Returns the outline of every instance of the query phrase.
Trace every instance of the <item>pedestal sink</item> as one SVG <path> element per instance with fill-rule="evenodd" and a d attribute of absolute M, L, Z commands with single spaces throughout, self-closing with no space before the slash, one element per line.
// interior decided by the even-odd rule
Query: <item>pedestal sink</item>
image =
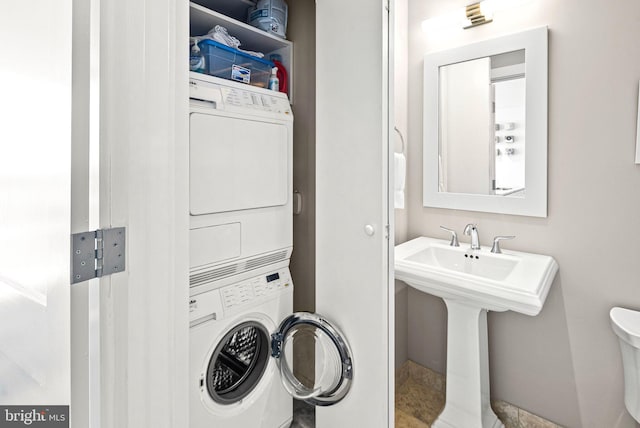
<path fill-rule="evenodd" d="M 558 268 L 554 259 L 548 256 L 504 250 L 502 254 L 491 253 L 487 247 L 472 251 L 464 242 L 458 247 L 451 247 L 447 241 L 424 237 L 419 237 L 395 247 L 395 277 L 417 290 L 443 298 L 448 311 L 446 396 L 445 408 L 433 424 L 433 428 L 498 428 L 503 426 L 490 407 L 490 394 L 487 333 L 487 310 L 504 311 L 510 310 L 532 316 L 537 315 L 541 310 Z"/>

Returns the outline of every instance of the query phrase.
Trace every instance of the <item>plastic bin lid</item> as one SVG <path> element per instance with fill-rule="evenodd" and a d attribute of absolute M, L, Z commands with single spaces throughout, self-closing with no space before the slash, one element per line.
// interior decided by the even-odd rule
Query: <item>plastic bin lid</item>
<path fill-rule="evenodd" d="M 216 47 L 236 54 L 241 56 L 261 63 L 269 66 L 272 68 L 276 65 L 272 61 L 266 60 L 246 53 L 230 47 L 223 44 L 210 39 L 203 39 L 198 44 L 199 46 L 204 45 L 211 45 Z"/>

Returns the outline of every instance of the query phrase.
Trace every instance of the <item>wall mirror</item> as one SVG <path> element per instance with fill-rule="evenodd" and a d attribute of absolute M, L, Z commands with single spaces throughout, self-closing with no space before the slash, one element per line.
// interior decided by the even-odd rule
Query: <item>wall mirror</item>
<path fill-rule="evenodd" d="M 543 27 L 425 55 L 424 61 L 423 206 L 545 217 L 547 213 L 547 27 Z"/>

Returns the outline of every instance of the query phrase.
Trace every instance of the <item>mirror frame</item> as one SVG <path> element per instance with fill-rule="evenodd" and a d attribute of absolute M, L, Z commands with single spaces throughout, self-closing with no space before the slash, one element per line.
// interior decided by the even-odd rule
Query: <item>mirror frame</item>
<path fill-rule="evenodd" d="M 428 207 L 445 208 L 540 217 L 547 217 L 547 140 L 548 58 L 548 30 L 546 26 L 530 30 L 483 41 L 447 50 L 426 54 L 424 58 L 423 165 L 423 206 Z M 439 170 L 439 67 L 493 55 L 525 49 L 525 109 L 525 197 L 439 192 L 438 180 Z"/>

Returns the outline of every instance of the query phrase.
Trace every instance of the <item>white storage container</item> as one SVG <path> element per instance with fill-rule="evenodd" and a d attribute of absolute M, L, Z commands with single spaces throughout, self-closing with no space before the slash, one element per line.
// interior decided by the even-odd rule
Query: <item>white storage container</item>
<path fill-rule="evenodd" d="M 288 15 L 288 7 L 284 0 L 258 0 L 256 6 L 249 8 L 248 15 L 248 23 L 253 26 L 283 38 L 286 38 L 286 31 Z"/>

